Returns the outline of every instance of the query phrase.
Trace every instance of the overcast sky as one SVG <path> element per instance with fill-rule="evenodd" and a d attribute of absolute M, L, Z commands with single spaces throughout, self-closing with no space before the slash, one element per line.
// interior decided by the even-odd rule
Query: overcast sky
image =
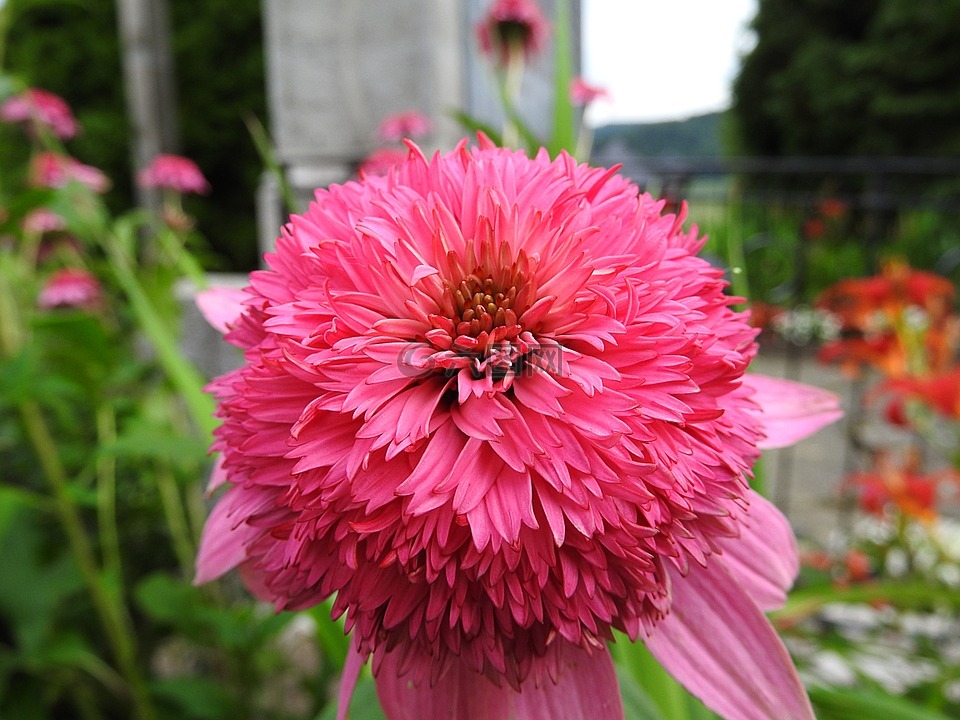
<path fill-rule="evenodd" d="M 612 122 L 675 120 L 729 107 L 731 83 L 737 72 L 740 56 L 752 46 L 752 36 L 747 27 L 756 12 L 756 0 L 583 0 L 584 63 L 583 75 L 590 82 L 606 87 L 612 96 L 612 101 L 599 100 L 589 109 L 588 120 L 592 126 Z"/>

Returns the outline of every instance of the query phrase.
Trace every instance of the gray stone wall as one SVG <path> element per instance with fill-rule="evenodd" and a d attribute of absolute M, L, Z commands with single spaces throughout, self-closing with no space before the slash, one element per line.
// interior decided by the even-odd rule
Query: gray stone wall
<path fill-rule="evenodd" d="M 493 0 L 263 0 L 270 133 L 301 208 L 309 202 L 315 188 L 350 179 L 359 161 L 379 146 L 375 131 L 384 116 L 413 109 L 431 118 L 435 131 L 420 142 L 426 150 L 451 148 L 466 132 L 449 114 L 457 108 L 496 126 L 502 122 L 492 68 L 479 54 L 473 29 Z M 539 60 L 527 69 L 519 108 L 538 132 L 547 135 L 552 111 L 553 46 L 551 41 Z M 269 249 L 284 218 L 275 181 L 265 176 L 259 199 L 261 248 Z M 555 2 L 570 1 L 575 68 L 579 67 L 580 0 L 540 0 L 546 14 L 553 18 Z"/>

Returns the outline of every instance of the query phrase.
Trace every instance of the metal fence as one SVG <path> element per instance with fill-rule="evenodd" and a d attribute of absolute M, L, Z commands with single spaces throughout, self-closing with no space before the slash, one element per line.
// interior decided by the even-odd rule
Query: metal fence
<path fill-rule="evenodd" d="M 601 155 L 592 158 L 597 165 L 622 164 L 622 172 L 656 197 L 688 201 L 690 219 L 713 239 L 706 247 L 719 265 L 743 264 L 751 298 L 789 306 L 810 302 L 822 288 L 844 277 L 874 274 L 883 258 L 894 255 L 906 258 L 912 265 L 960 281 L 960 158 L 659 158 Z M 862 398 L 870 379 L 851 380 L 836 368 L 819 364 L 813 347 L 799 347 L 780 342 L 764 346 L 758 364 L 761 371 L 826 387 L 842 396 L 847 416 L 841 423 L 794 448 L 773 452 L 764 458 L 764 474 L 771 497 L 792 519 L 799 532 L 825 543 L 832 532 L 848 530 L 852 515 L 852 500 L 840 480 L 870 463 L 870 448 L 863 444 L 864 433 L 893 446 L 910 442 L 912 438 L 886 430 L 863 410 Z"/>
<path fill-rule="evenodd" d="M 645 157 L 599 154 L 593 160 L 600 165 L 622 164 L 622 172 L 654 195 L 689 201 L 692 217 L 709 233 L 739 232 L 746 254 L 757 253 L 756 262 L 764 262 L 764 249 L 779 245 L 781 250 L 791 250 L 790 263 L 794 276 L 788 284 L 792 299 L 782 290 L 783 300 L 799 300 L 817 279 L 810 277 L 812 252 L 830 253 L 831 247 L 817 247 L 817 220 L 843 220 L 818 231 L 831 230 L 843 235 L 844 245 L 859 246 L 860 267 L 849 267 L 849 275 L 873 271 L 884 253 L 900 253 L 917 266 L 960 279 L 960 158 L 876 157 L 841 158 L 819 157 L 757 158 L 753 157 L 715 158 Z M 824 218 L 825 213 L 842 213 Z"/>

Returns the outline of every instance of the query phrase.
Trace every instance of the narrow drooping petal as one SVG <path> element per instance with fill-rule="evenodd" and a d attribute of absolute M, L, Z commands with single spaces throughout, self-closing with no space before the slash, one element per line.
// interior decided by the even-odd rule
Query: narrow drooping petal
<path fill-rule="evenodd" d="M 225 334 L 231 328 L 240 317 L 243 311 L 243 302 L 248 296 L 243 289 L 224 286 L 218 286 L 199 291 L 194 298 L 199 310 L 209 324 L 220 332 Z"/>
<path fill-rule="evenodd" d="M 693 564 L 685 577 L 671 567 L 672 593 L 670 613 L 657 624 L 645 642 L 651 652 L 667 671 L 710 708 L 728 720 L 813 720 L 814 716 L 808 698 L 784 646 L 767 619 L 741 586 L 720 563 L 711 563 L 705 568 Z"/>
<path fill-rule="evenodd" d="M 739 537 L 720 539 L 721 558 L 732 574 L 762 610 L 769 611 L 783 606 L 787 592 L 793 584 L 799 570 L 799 558 L 793 533 L 788 521 L 774 505 L 756 493 L 751 492 L 749 512 L 740 526 Z"/>
<path fill-rule="evenodd" d="M 365 661 L 364 657 L 352 641 L 349 645 L 338 696 L 338 704 L 336 720 L 347 720 L 350 700 L 358 680 Z"/>
<path fill-rule="evenodd" d="M 556 668 L 548 669 L 546 660 L 534 673 L 538 679 L 527 683 L 518 691 L 505 685 L 500 686 L 454 661 L 435 683 L 414 683 L 400 672 L 398 652 L 387 653 L 377 669 L 376 679 L 378 692 L 385 714 L 392 720 L 542 720 L 546 719 L 579 720 L 624 720 L 615 670 L 609 651 L 605 648 L 595 649 L 591 653 L 566 643 L 556 658 Z"/>
<path fill-rule="evenodd" d="M 773 449 L 791 445 L 814 433 L 839 419 L 843 414 L 839 404 L 839 398 L 834 394 L 816 387 L 754 373 L 744 375 L 743 383 L 754 391 L 753 400 L 761 408 L 757 414 L 765 437 L 758 444 L 760 448 Z"/>
<path fill-rule="evenodd" d="M 578 648 L 565 650 L 559 677 L 556 683 L 546 681 L 537 685 L 531 684 L 520 692 L 512 695 L 511 718 L 518 720 L 539 720 L 543 718 L 563 718 L 567 720 L 623 720 L 624 716 L 614 665 L 609 652 L 606 648 L 595 650 L 591 655 Z"/>

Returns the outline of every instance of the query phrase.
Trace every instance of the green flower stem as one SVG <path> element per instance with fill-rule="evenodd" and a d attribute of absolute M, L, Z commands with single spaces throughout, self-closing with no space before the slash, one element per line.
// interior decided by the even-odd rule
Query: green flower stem
<path fill-rule="evenodd" d="M 141 327 L 155 348 L 158 358 L 166 373 L 186 403 L 196 425 L 204 435 L 204 441 L 211 441 L 217 422 L 213 415 L 214 405 L 212 398 L 203 391 L 204 381 L 198 372 L 180 352 L 176 341 L 169 332 L 160 315 L 134 273 L 131 263 L 122 249 L 121 239 L 108 232 L 104 238 L 103 243 L 114 274 L 128 298 Z"/>
<path fill-rule="evenodd" d="M 497 74 L 498 86 L 501 102 L 506 112 L 506 116 L 501 136 L 504 147 L 518 147 L 520 140 L 520 133 L 512 111 L 515 107 L 521 90 L 525 63 L 523 47 L 521 43 L 512 43 L 508 49 L 506 67 Z"/>
<path fill-rule="evenodd" d="M 298 205 L 292 187 L 276 154 L 274 145 L 260 120 L 255 115 L 248 115 L 243 119 L 260 158 L 266 169 L 275 179 L 287 213 L 293 213 L 298 211 Z"/>
<path fill-rule="evenodd" d="M 577 139 L 576 146 L 573 154 L 575 159 L 581 162 L 588 162 L 592 151 L 594 135 L 592 129 L 585 124 L 587 123 L 582 123 Z"/>
<path fill-rule="evenodd" d="M 96 467 L 97 489 L 97 506 L 98 526 L 104 569 L 122 587 L 122 565 L 120 543 L 116 520 L 116 460 L 112 455 L 105 453 L 97 458 Z M 116 441 L 117 435 L 115 414 L 108 405 L 102 404 L 97 408 L 96 422 L 98 445 L 104 447 L 111 445 Z"/>
<path fill-rule="evenodd" d="M 561 150 L 574 151 L 576 142 L 576 112 L 569 98 L 569 89 L 573 71 L 570 35 L 570 13 L 568 0 L 561 0 L 555 3 L 556 18 L 554 32 L 555 59 L 553 125 L 549 148 L 551 156 L 556 157 Z"/>
<path fill-rule="evenodd" d="M 0 351 L 0 357 L 12 357 L 22 348 L 25 333 L 20 320 L 20 315 L 16 297 L 7 275 L 7 268 L 0 265 Z M 0 256 L 0 263 L 4 262 L 2 256 Z"/>
<path fill-rule="evenodd" d="M 186 233 L 182 233 L 165 226 L 158 229 L 157 236 L 164 252 L 169 255 L 180 272 L 191 281 L 195 289 L 199 290 L 206 289 L 209 285 L 205 272 L 190 252 L 186 250 Z"/>
<path fill-rule="evenodd" d="M 153 720 L 156 716 L 150 701 L 146 685 L 137 663 L 136 640 L 124 608 L 116 602 L 102 582 L 95 556 L 76 508 L 70 497 L 68 477 L 58 454 L 56 445 L 38 405 L 32 401 L 24 401 L 18 406 L 27 436 L 38 458 L 42 470 L 51 488 L 57 514 L 94 606 L 121 673 L 127 683 L 135 711 L 135 717 L 141 720 Z"/>
<path fill-rule="evenodd" d="M 194 558 L 196 553 L 176 479 L 169 466 L 165 464 L 158 464 L 156 471 L 156 480 L 164 514 L 175 552 L 184 578 L 188 580 L 192 580 L 194 573 Z"/>
<path fill-rule="evenodd" d="M 198 546 L 202 535 L 202 531 L 210 512 L 204 498 L 205 486 L 204 482 L 191 482 L 181 489 L 177 488 L 182 493 L 181 514 L 186 530 L 183 537 L 187 538 L 187 543 L 195 551 Z M 166 398 L 165 407 L 168 419 L 172 427 L 178 432 L 184 434 L 189 433 L 190 429 L 189 420 L 183 416 L 176 398 L 171 395 Z"/>

